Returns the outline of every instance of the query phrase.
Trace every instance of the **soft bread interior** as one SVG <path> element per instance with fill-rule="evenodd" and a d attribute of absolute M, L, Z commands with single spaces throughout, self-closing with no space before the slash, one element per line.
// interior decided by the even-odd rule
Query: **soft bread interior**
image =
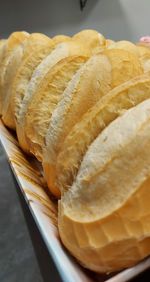
<path fill-rule="evenodd" d="M 42 151 L 45 145 L 45 137 L 47 132 L 51 117 L 51 115 L 57 104 L 61 98 L 63 92 L 67 85 L 69 81 L 75 73 L 82 65 L 87 59 L 87 57 L 81 56 L 69 56 L 56 64 L 47 74 L 43 79 L 36 94 L 32 98 L 30 103 L 28 107 L 27 113 L 25 117 L 25 129 L 26 137 L 31 151 L 41 162 L 42 158 Z"/>
<path fill-rule="evenodd" d="M 124 50 L 110 49 L 112 50 L 106 50 L 90 58 L 88 62 L 80 69 L 70 82 L 67 87 L 63 94 L 63 96 L 53 113 L 52 116 L 46 138 L 46 146 L 43 158 L 43 165 L 46 175 L 51 175 L 49 187 L 54 187 L 56 178 L 56 163 L 57 157 L 61 149 L 63 143 L 66 137 L 69 133 L 72 127 L 78 122 L 79 122 L 83 114 L 98 101 L 99 101 L 102 96 L 108 93 L 111 89 L 129 79 L 143 72 L 139 61 L 137 57 L 128 52 Z"/>
<path fill-rule="evenodd" d="M 56 167 L 57 173 L 57 184 L 59 188 L 63 191 L 68 189 L 72 184 L 76 176 L 82 159 L 88 147 L 103 129 L 126 110 L 132 107 L 149 98 L 150 98 L 150 73 L 145 73 L 115 88 L 87 112 L 83 117 L 80 122 L 76 124 L 70 132 L 65 140 L 64 144 L 62 145 L 60 153 L 57 159 Z"/>
<path fill-rule="evenodd" d="M 59 204 L 59 230 L 62 241 L 72 254 L 85 266 L 93 270 L 100 272 L 112 272 L 132 265 L 149 254 L 150 250 L 150 212 L 149 208 L 150 180 L 150 157 L 148 153 L 150 149 L 150 98 L 137 106 L 129 110 L 110 124 L 95 140 L 90 146 L 83 159 L 79 172 L 70 190 L 64 194 Z"/>

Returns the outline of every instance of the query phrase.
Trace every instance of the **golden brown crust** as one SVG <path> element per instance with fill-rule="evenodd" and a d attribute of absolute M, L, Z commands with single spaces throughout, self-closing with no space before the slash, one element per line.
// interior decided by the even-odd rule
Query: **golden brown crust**
<path fill-rule="evenodd" d="M 53 50 L 54 46 L 52 41 L 48 38 L 47 37 L 47 42 L 44 44 L 40 45 L 39 42 L 30 55 L 23 60 L 21 65 L 18 70 L 12 85 L 11 105 L 14 118 L 14 122 L 13 127 L 15 130 L 15 119 L 17 119 L 19 114 L 20 106 L 21 108 L 21 103 L 24 97 L 26 89 L 31 78 L 34 70 L 47 55 Z"/>
<path fill-rule="evenodd" d="M 2 113 L 3 103 L 5 96 L 5 91 L 4 87 L 5 81 L 5 76 L 7 76 L 6 71 L 7 71 L 7 67 L 9 67 L 10 60 L 13 52 L 14 50 L 28 38 L 29 34 L 25 32 L 16 32 L 12 33 L 4 44 L 3 53 L 0 63 L 0 116 Z"/>
<path fill-rule="evenodd" d="M 76 124 L 67 137 L 63 145 L 62 145 L 60 153 L 57 160 L 57 165 L 58 185 L 62 190 L 67 190 L 72 184 L 76 176 L 82 159 L 87 149 L 93 141 L 103 129 L 109 125 L 109 124 L 126 110 L 149 98 L 150 98 L 150 79 L 149 72 L 133 79 L 119 86 L 114 89 L 105 97 L 101 100 L 85 114 L 80 122 Z"/>
<path fill-rule="evenodd" d="M 55 41 L 53 42 L 57 44 L 62 42 L 69 41 L 71 38 L 69 36 L 63 35 L 57 35 L 53 37 L 52 40 Z"/>
<path fill-rule="evenodd" d="M 26 136 L 30 145 L 30 150 L 38 159 L 42 160 L 42 152 L 45 142 L 45 138 L 48 128 L 51 116 L 52 113 L 58 102 L 61 98 L 61 96 L 66 87 L 68 82 L 74 74 L 87 59 L 86 57 L 80 56 L 71 56 L 61 60 L 55 65 L 46 75 L 41 82 L 39 86 L 38 90 L 35 95 L 33 95 L 32 99 L 28 107 L 26 116 L 25 127 Z"/>
<path fill-rule="evenodd" d="M 150 191 L 150 158 L 148 153 L 150 149 L 150 137 L 149 133 L 150 127 L 150 99 L 128 111 L 121 117 L 117 119 L 108 126 L 105 131 L 97 137 L 88 150 L 81 165 L 80 170 L 70 191 L 66 193 L 59 203 L 59 228 L 61 239 L 69 251 L 86 267 L 98 272 L 113 272 L 136 264 L 140 260 L 149 255 L 150 251 L 150 227 L 149 223 L 150 218 L 149 203 L 148 199 Z"/>
<path fill-rule="evenodd" d="M 86 49 L 88 47 L 91 51 L 92 54 L 94 54 L 101 50 L 99 49 L 104 49 L 106 46 L 106 41 L 103 35 L 99 33 L 95 30 L 86 29 L 88 30 L 83 30 L 79 32 L 72 37 L 75 40 L 77 40 L 81 42 L 84 46 L 86 45 Z M 86 41 L 86 44 L 85 43 Z"/>

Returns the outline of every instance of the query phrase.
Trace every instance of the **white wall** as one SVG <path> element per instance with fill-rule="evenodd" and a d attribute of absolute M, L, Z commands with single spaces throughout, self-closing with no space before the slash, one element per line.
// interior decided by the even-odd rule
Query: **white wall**
<path fill-rule="evenodd" d="M 150 22 L 149 18 L 150 4 L 150 0 L 88 0 L 85 8 L 83 12 L 80 11 L 79 6 L 79 0 L 5 0 L 0 0 L 0 37 L 6 36 L 13 31 L 24 29 L 30 32 L 37 31 L 51 35 L 64 33 L 69 35 L 75 33 L 84 28 L 95 28 L 107 37 L 117 40 L 122 39 L 126 39 L 134 41 L 137 41 L 140 36 L 150 34 Z"/>

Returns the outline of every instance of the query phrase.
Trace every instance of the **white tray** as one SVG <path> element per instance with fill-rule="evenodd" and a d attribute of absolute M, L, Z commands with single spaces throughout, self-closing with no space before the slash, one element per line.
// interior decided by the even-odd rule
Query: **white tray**
<path fill-rule="evenodd" d="M 58 232 L 57 227 L 57 206 L 48 196 L 46 192 L 42 187 L 42 183 L 40 175 L 40 170 L 37 165 L 37 162 L 32 158 L 28 159 L 22 152 L 19 147 L 15 137 L 6 129 L 0 120 L 0 140 L 5 151 L 9 162 L 22 193 L 26 202 L 27 202 L 32 215 L 36 223 L 46 245 L 50 255 L 52 258 L 61 277 L 63 282 L 92 282 L 96 281 L 119 282 L 123 282 L 128 281 L 144 271 L 150 267 L 150 257 L 140 263 L 134 267 L 123 271 L 111 277 L 103 276 L 94 273 L 89 275 L 87 271 L 78 264 L 64 249 L 60 241 Z"/>

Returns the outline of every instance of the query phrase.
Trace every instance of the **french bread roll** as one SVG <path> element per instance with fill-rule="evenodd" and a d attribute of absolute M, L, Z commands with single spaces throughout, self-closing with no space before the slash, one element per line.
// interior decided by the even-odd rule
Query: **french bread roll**
<path fill-rule="evenodd" d="M 4 43 L 3 47 L 2 48 L 3 52 L 1 53 L 0 68 L 0 115 L 2 115 L 2 105 L 5 94 L 3 87 L 4 83 L 6 70 L 9 65 L 13 50 L 14 51 L 29 35 L 29 34 L 23 31 L 21 32 L 16 32 L 12 33 L 9 37 Z"/>
<path fill-rule="evenodd" d="M 66 138 L 61 148 L 60 152 L 58 156 L 56 165 L 57 177 L 56 181 L 57 185 L 61 190 L 62 194 L 69 189 L 76 177 L 80 164 L 87 149 L 97 136 L 115 119 L 125 111 L 130 108 L 140 103 L 145 100 L 150 98 L 150 74 L 149 72 L 134 78 L 122 84 L 115 88 L 111 91 L 102 99 L 89 110 L 83 117 L 80 122 L 75 125 L 70 132 Z"/>
<path fill-rule="evenodd" d="M 45 43 L 41 42 L 41 45 L 39 41 L 38 40 L 37 44 L 34 49 L 22 62 L 17 72 L 14 80 L 13 80 L 11 97 L 11 102 L 12 112 L 14 117 L 14 121 L 13 128 L 14 130 L 16 127 L 16 123 L 18 119 L 20 109 L 21 109 L 23 99 L 26 94 L 27 88 L 28 90 L 28 85 L 34 73 L 35 81 L 37 81 L 38 77 L 38 73 L 34 72 L 39 65 L 40 65 L 39 76 L 39 80 L 40 78 L 41 73 L 42 75 L 43 65 L 41 68 L 41 63 L 48 55 L 53 51 L 55 46 L 53 42 L 48 36 L 46 41 L 45 39 Z"/>
<path fill-rule="evenodd" d="M 87 151 L 82 162 L 77 176 L 73 184 L 70 188 L 64 195 L 59 202 L 59 214 L 58 225 L 61 239 L 66 247 L 79 261 L 83 266 L 88 268 L 97 272 L 112 272 L 132 266 L 150 254 L 150 211 L 149 207 L 150 187 L 150 148 L 150 98 L 137 106 L 127 111 L 120 117 L 114 121 L 96 138 Z"/>
<path fill-rule="evenodd" d="M 15 98 L 17 99 L 15 103 L 19 105 L 19 110 L 17 114 L 17 111 L 15 115 L 16 119 L 16 130 L 20 145 L 24 151 L 29 152 L 31 152 L 30 151 L 27 140 L 26 139 L 24 128 L 25 115 L 26 115 L 28 105 L 34 93 L 36 94 L 39 85 L 42 80 L 49 70 L 51 70 L 54 65 L 62 59 L 69 56 L 76 55 L 85 55 L 85 56 L 90 53 L 90 49 L 84 47 L 79 41 L 71 40 L 67 42 L 66 42 L 56 45 L 56 48 L 37 66 L 33 72 L 29 82 L 24 93 L 24 95 L 22 100 L 18 100 L 18 99 L 20 95 L 15 93 Z M 19 85 L 20 83 L 20 78 L 19 80 Z M 36 56 L 37 58 L 37 53 Z M 32 58 L 33 60 L 33 55 Z M 23 68 L 24 70 L 24 65 Z M 15 109 L 15 104 L 14 107 Z"/>
<path fill-rule="evenodd" d="M 56 169 L 57 157 L 61 149 L 63 143 L 66 137 L 69 133 L 74 125 L 79 122 L 83 114 L 113 88 L 135 76 L 144 73 L 138 58 L 128 51 L 116 49 L 109 49 L 91 57 L 86 64 L 83 65 L 70 82 L 64 92 L 60 101 L 53 112 L 50 122 L 46 137 L 46 146 L 43 152 L 43 167 L 48 186 L 53 194 L 54 193 L 59 190 L 56 181 Z"/>
<path fill-rule="evenodd" d="M 27 109 L 24 125 L 24 129 L 28 144 L 29 144 L 30 150 L 41 162 L 42 160 L 42 153 L 45 143 L 45 138 L 49 125 L 51 116 L 53 111 L 57 105 L 60 100 L 63 93 L 68 83 L 80 67 L 85 63 L 88 58 L 84 56 L 70 56 L 63 59 L 54 66 L 45 76 L 41 82 L 38 89 L 36 93 L 32 98 Z"/>
<path fill-rule="evenodd" d="M 9 61 L 9 65 L 6 71 L 3 88 L 4 88 L 3 92 L 5 93 L 5 97 L 3 97 L 3 103 L 2 107 L 3 109 L 2 114 L 2 118 L 4 122 L 8 127 L 13 128 L 14 128 L 14 121 L 12 112 L 11 107 L 11 101 L 10 97 L 12 96 L 12 84 L 15 77 L 17 71 L 21 63 L 32 53 L 36 51 L 37 46 L 41 46 L 43 45 L 45 49 L 45 44 L 47 44 L 48 38 L 48 37 L 43 34 L 37 33 L 33 33 L 25 40 L 24 40 L 23 44 L 20 44 L 12 53 L 11 59 Z M 59 42 L 60 42 L 64 39 L 62 38 L 63 37 L 59 38 Z"/>
<path fill-rule="evenodd" d="M 21 64 L 24 52 L 24 47 L 25 43 L 28 39 L 31 36 L 29 36 L 14 49 L 9 57 L 9 62 L 6 68 L 4 78 L 2 89 L 2 117 L 4 124 L 10 128 L 12 127 L 13 119 L 10 103 L 11 92 L 13 80 L 20 65 Z"/>

